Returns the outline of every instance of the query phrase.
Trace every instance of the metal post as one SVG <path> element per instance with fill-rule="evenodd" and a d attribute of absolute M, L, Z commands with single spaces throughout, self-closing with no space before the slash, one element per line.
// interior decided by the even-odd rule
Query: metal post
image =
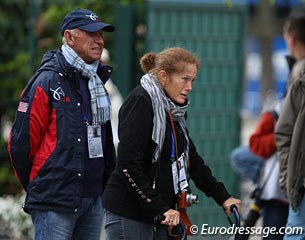
<path fill-rule="evenodd" d="M 33 71 L 35 67 L 35 63 L 37 48 L 37 41 L 35 32 L 37 19 L 41 9 L 42 1 L 43 0 L 29 0 L 28 15 L 28 21 L 27 25 L 28 33 L 28 50 L 30 54 L 30 58 L 29 67 L 31 71 Z"/>

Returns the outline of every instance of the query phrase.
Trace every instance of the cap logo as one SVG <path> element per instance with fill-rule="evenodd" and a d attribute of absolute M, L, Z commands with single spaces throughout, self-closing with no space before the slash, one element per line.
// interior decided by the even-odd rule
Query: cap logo
<path fill-rule="evenodd" d="M 84 16 L 88 17 L 93 21 L 99 21 L 99 17 L 93 13 L 89 14 L 91 15 L 86 15 Z"/>

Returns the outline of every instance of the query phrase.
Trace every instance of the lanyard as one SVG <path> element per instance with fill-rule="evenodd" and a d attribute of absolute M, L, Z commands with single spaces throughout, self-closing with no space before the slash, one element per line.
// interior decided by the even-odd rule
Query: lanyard
<path fill-rule="evenodd" d="M 90 125 L 88 121 L 88 118 L 86 114 L 84 114 L 83 117 L 84 124 L 87 126 L 91 126 Z"/>
<path fill-rule="evenodd" d="M 171 157 L 170 158 L 173 163 L 175 160 L 175 141 L 173 131 L 171 131 L 172 144 L 171 153 Z"/>
<path fill-rule="evenodd" d="M 175 158 L 175 153 L 177 158 L 178 158 L 178 154 L 177 141 L 176 134 L 175 130 L 174 123 L 173 119 L 172 114 L 170 111 L 169 114 L 171 125 L 172 130 L 171 132 L 173 141 L 171 142 L 173 142 L 172 145 L 172 151 L 171 155 L 172 153 Z M 171 156 L 172 158 L 172 155 Z"/>

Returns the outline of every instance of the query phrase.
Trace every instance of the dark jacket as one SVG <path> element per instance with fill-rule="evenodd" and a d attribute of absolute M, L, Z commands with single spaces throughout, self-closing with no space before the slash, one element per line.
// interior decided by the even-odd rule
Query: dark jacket
<path fill-rule="evenodd" d="M 294 63 L 287 84 L 287 95 L 285 98 L 279 119 L 275 130 L 276 142 L 280 164 L 280 179 L 279 179 L 281 190 L 288 199 L 291 206 L 295 211 L 302 199 L 304 192 L 305 164 L 304 149 L 303 151 L 305 131 L 304 127 L 305 113 L 305 101 L 304 97 L 305 91 L 305 58 Z"/>
<path fill-rule="evenodd" d="M 152 223 L 155 216 L 163 213 L 171 208 L 175 208 L 177 197 L 174 192 L 170 157 L 172 145 L 171 130 L 170 120 L 167 118 L 165 138 L 160 160 L 158 164 L 152 164 L 152 154 L 154 147 L 152 140 L 153 118 L 152 102 L 146 91 L 141 86 L 137 86 L 132 92 L 122 106 L 119 113 L 119 136 L 120 140 L 118 148 L 118 161 L 116 167 L 109 180 L 103 195 L 103 206 L 107 209 L 116 214 L 132 219 L 148 223 Z M 223 184 L 217 181 L 213 176 L 209 168 L 198 154 L 192 141 L 190 139 L 190 177 L 198 188 L 204 192 L 209 197 L 213 197 L 220 206 L 225 200 L 230 197 Z M 184 150 L 184 144 L 185 140 L 182 132 L 177 122 L 175 125 L 177 136 L 178 154 L 181 155 Z M 157 176 L 156 180 L 156 189 L 152 189 L 153 181 L 155 175 Z"/>
<path fill-rule="evenodd" d="M 276 138 L 276 142 L 280 163 L 280 186 L 285 196 L 287 196 L 290 204 L 293 209 L 296 210 L 300 203 L 303 197 L 305 189 L 304 187 L 305 171 L 305 150 L 304 152 L 305 139 L 305 73 L 299 78 L 299 79 L 292 83 L 287 95 L 285 98 L 281 113 L 275 130 Z"/>
<path fill-rule="evenodd" d="M 67 63 L 60 51 L 50 51 L 44 55 L 42 62 L 35 75 L 29 82 L 21 95 L 20 101 L 16 116 L 11 132 L 8 148 L 12 164 L 16 175 L 27 194 L 24 209 L 40 209 L 71 212 L 77 212 L 83 192 L 85 177 L 84 157 L 86 153 L 86 131 L 83 118 L 83 101 L 79 87 L 79 82 L 83 78 L 80 72 Z M 104 178 L 101 183 L 101 189 L 105 185 L 115 164 L 115 155 L 110 120 L 101 129 L 105 129 L 103 143 L 106 148 L 104 148 Z M 101 79 L 105 82 L 109 77 L 112 68 L 105 65 L 99 68 L 98 73 Z"/>

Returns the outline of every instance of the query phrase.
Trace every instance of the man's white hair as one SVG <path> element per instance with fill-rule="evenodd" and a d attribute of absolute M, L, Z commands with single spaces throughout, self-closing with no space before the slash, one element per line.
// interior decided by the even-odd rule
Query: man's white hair
<path fill-rule="evenodd" d="M 75 35 L 77 29 L 76 28 L 74 29 L 69 30 L 71 31 L 72 35 Z M 67 44 L 65 37 L 63 35 L 62 40 L 63 45 L 64 44 Z"/>

